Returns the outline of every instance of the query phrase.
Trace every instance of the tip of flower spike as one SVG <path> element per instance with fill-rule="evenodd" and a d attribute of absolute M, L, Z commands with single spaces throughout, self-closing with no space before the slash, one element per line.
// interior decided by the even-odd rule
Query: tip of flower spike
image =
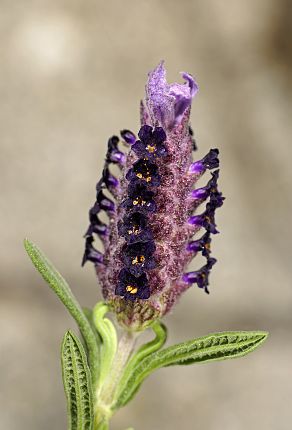
<path fill-rule="evenodd" d="M 198 85 L 194 78 L 189 74 L 185 72 L 181 72 L 181 74 L 184 80 L 188 83 L 190 91 L 190 94 L 192 98 L 196 95 L 199 89 Z"/>
<path fill-rule="evenodd" d="M 176 83 L 168 84 L 166 80 L 166 71 L 162 60 L 157 67 L 148 74 L 148 82 L 146 86 L 146 105 L 153 124 L 159 123 L 168 130 L 172 128 L 180 123 L 186 110 L 190 107 L 193 98 L 198 90 L 198 86 L 195 80 L 190 74 L 183 72 L 182 75 L 186 82 L 183 84 Z"/>

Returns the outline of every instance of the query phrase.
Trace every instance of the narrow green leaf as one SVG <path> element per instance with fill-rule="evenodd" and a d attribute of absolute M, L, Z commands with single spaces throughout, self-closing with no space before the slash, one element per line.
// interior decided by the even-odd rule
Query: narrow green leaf
<path fill-rule="evenodd" d="M 72 332 L 68 331 L 63 338 L 61 355 L 63 380 L 65 392 L 67 399 L 68 423 L 68 430 L 92 430 L 94 417 L 93 412 L 93 401 L 90 371 L 87 362 L 85 351 L 78 337 Z"/>
<path fill-rule="evenodd" d="M 115 408 L 123 406 L 131 399 L 139 388 L 144 379 L 155 370 L 159 368 L 174 365 L 186 365 L 196 363 L 204 363 L 212 361 L 217 361 L 244 356 L 254 350 L 266 340 L 268 333 L 259 331 L 244 332 L 226 332 L 213 334 L 171 346 L 149 355 L 136 365 L 126 383 L 123 391 L 118 398 Z"/>
<path fill-rule="evenodd" d="M 167 337 L 167 330 L 166 326 L 159 321 L 155 321 L 150 327 L 155 333 L 155 338 L 151 341 L 141 346 L 132 358 L 129 363 L 129 367 L 132 367 L 150 354 L 159 350 L 165 344 Z"/>
<path fill-rule="evenodd" d="M 88 321 L 95 336 L 97 344 L 100 346 L 102 341 L 102 340 L 95 326 L 93 319 L 93 310 L 89 308 L 83 307 L 82 309 Z"/>
<path fill-rule="evenodd" d="M 92 382 L 95 387 L 98 375 L 98 364 L 99 352 L 96 337 L 91 327 L 89 322 L 72 292 L 68 284 L 61 275 L 54 267 L 38 247 L 27 239 L 25 239 L 24 244 L 26 250 L 32 262 L 43 278 L 57 295 L 75 320 L 78 325 L 87 347 L 89 356 L 89 361 L 92 378 Z"/>

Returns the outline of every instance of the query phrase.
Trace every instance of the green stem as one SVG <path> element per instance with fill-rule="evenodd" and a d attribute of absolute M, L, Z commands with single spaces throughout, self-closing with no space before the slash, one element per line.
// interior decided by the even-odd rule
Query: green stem
<path fill-rule="evenodd" d="M 136 366 L 138 364 L 146 357 L 152 353 L 157 351 L 165 344 L 167 336 L 167 330 L 165 326 L 159 321 L 155 321 L 151 326 L 151 327 L 155 334 L 155 339 L 143 345 L 138 349 L 136 353 L 131 356 L 126 365 L 121 378 L 119 382 L 119 389 L 115 391 L 115 397 L 113 400 L 114 407 L 115 406 L 121 392 L 125 389 L 127 382 Z"/>
<path fill-rule="evenodd" d="M 112 405 L 115 393 L 116 390 L 122 376 L 127 363 L 132 352 L 134 348 L 137 336 L 137 333 L 130 332 L 125 330 L 120 339 L 117 351 L 109 373 L 100 394 L 100 400 L 101 404 L 108 405 Z"/>
<path fill-rule="evenodd" d="M 116 333 L 113 337 L 111 322 L 103 317 L 106 311 L 104 307 L 100 305 L 94 309 L 94 317 L 95 323 L 104 342 L 104 348 L 101 362 L 104 362 L 103 370 L 101 373 L 103 376 L 102 381 L 97 388 L 95 409 L 94 416 L 94 430 L 109 430 L 109 420 L 114 412 L 112 406 L 116 390 L 130 356 L 134 348 L 137 334 L 128 331 L 124 331 L 120 339 L 117 348 L 116 343 Z"/>

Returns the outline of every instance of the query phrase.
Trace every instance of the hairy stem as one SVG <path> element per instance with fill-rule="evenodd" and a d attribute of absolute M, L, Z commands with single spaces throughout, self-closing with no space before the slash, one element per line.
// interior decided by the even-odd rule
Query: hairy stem
<path fill-rule="evenodd" d="M 94 430 L 109 430 L 109 420 L 113 413 L 112 406 L 116 390 L 123 374 L 124 370 L 134 348 L 137 334 L 128 331 L 124 331 L 120 339 L 116 353 L 111 366 L 101 387 L 99 387 L 96 394 L 97 402 L 95 406 Z"/>
<path fill-rule="evenodd" d="M 103 386 L 100 395 L 100 402 L 105 405 L 111 405 L 113 401 L 115 392 L 117 388 L 119 382 L 123 374 L 126 365 L 135 345 L 137 334 L 128 331 L 124 331 L 120 339 L 115 357 L 112 366 Z"/>

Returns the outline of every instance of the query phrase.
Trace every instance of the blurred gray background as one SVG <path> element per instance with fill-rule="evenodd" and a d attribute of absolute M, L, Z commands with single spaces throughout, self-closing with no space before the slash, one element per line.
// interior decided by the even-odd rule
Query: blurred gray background
<path fill-rule="evenodd" d="M 171 343 L 216 331 L 235 329 L 265 329 L 271 332 L 269 341 L 254 354 L 243 359 L 223 363 L 167 369 L 158 372 L 148 379 L 134 401 L 113 418 L 112 430 L 122 430 L 132 424 L 136 430 L 158 429 L 251 430 L 287 430 L 291 428 L 292 363 L 291 212 L 291 32 L 292 2 L 288 0 L 184 0 L 180 1 L 144 0 L 103 1 L 97 0 L 34 0 L 22 1 L 0 0 L 0 23 L 1 243 L 1 285 L 0 428 L 12 430 L 66 429 L 65 400 L 62 387 L 59 355 L 60 341 L 66 329 L 75 327 L 74 322 L 31 265 L 23 250 L 22 241 L 26 235 L 40 245 L 67 279 L 83 305 L 90 306 L 101 298 L 92 266 L 80 267 L 88 210 L 94 199 L 96 181 L 101 173 L 107 138 L 123 128 L 139 129 L 139 101 L 143 96 L 147 72 L 165 58 L 169 81 L 180 79 L 178 74 L 181 70 L 194 74 L 201 89 L 193 104 L 192 123 L 199 146 L 198 159 L 211 147 L 219 147 L 221 154 L 221 186 L 227 201 L 216 217 L 222 233 L 215 238 L 213 251 L 218 260 L 211 277 L 210 297 L 195 287 L 188 292 L 167 320 Z"/>

